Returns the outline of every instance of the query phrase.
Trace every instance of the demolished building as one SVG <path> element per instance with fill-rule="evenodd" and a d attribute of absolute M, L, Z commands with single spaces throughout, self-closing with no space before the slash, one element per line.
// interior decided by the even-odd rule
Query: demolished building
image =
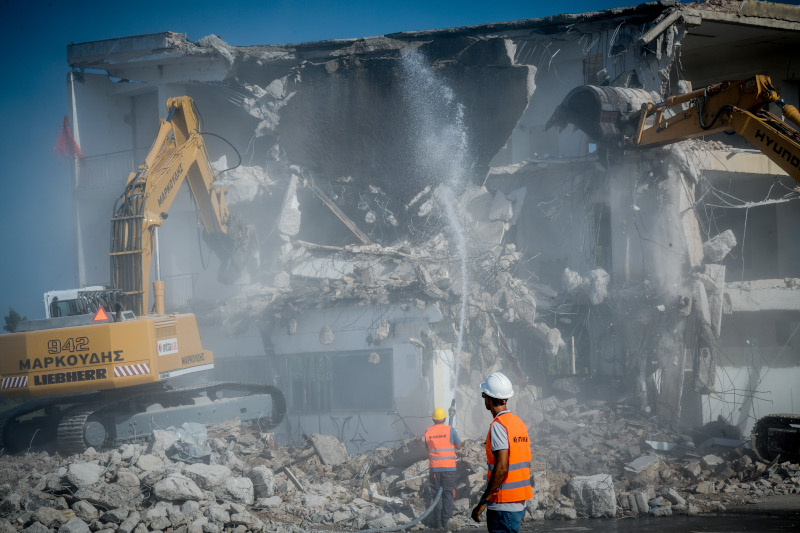
<path fill-rule="evenodd" d="M 790 52 L 800 46 L 800 7 L 753 1 L 686 4 L 665 0 L 627 8 L 486 25 L 301 44 L 236 47 L 212 35 L 194 43 L 173 32 L 68 45 L 70 122 L 84 157 L 76 161 L 74 177 L 79 286 L 108 280 L 108 216 L 129 172 L 142 161 L 170 96 L 189 95 L 201 113 L 205 131 L 229 142 L 206 141 L 221 173 L 234 212 L 259 229 L 262 269 L 247 285 L 228 287 L 216 283 L 213 257 L 200 237 L 189 192 L 175 204 L 161 234 L 162 268 L 167 285 L 167 310 L 196 312 L 205 344 L 217 353 L 216 377 L 269 381 L 285 392 L 289 410 L 282 431 L 291 440 L 308 433 L 334 434 L 354 452 L 422 434 L 434 406 L 456 405 L 456 427 L 464 437 L 482 437 L 487 420 L 476 386 L 492 370 L 508 372 L 521 391 L 512 407 L 534 428 L 547 417 L 543 405 L 556 378 L 573 375 L 613 394 L 626 389 L 639 409 L 691 428 L 722 417 L 746 434 L 761 415 L 795 411 L 792 391 L 800 376 L 800 249 L 789 231 L 800 217 L 794 180 L 739 138 L 719 135 L 652 150 L 630 151 L 607 168 L 600 165 L 592 144 L 581 131 L 546 131 L 547 122 L 568 90 L 586 84 L 645 89 L 662 98 L 719 82 L 767 73 L 787 103 L 800 101 L 800 65 Z"/>

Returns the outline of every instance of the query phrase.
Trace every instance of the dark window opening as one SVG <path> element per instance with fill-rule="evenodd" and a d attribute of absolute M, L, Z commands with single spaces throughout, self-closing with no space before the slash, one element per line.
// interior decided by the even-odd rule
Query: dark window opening
<path fill-rule="evenodd" d="M 393 396 L 393 377 L 391 352 L 378 352 L 378 357 L 370 356 L 371 352 L 348 352 L 343 354 L 297 355 L 287 357 L 290 388 L 288 396 L 290 411 L 297 413 L 319 413 L 361 411 L 390 411 L 394 409 Z"/>

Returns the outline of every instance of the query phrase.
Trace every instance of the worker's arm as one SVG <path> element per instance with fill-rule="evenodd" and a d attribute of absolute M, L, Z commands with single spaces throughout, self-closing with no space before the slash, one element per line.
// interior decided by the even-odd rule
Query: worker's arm
<path fill-rule="evenodd" d="M 480 522 L 480 516 L 485 509 L 489 498 L 497 491 L 505 479 L 508 472 L 509 449 L 501 449 L 492 451 L 494 457 L 495 463 L 486 489 L 483 494 L 479 502 L 472 511 L 472 519 L 476 522 Z"/>
<path fill-rule="evenodd" d="M 451 428 L 451 432 L 450 441 L 453 445 L 455 450 L 459 450 L 462 448 L 462 444 L 457 432 L 455 428 Z"/>

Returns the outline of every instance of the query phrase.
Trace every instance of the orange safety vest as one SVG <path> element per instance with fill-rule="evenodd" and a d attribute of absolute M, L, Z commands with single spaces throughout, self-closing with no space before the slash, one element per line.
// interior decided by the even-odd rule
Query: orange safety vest
<path fill-rule="evenodd" d="M 509 458 L 508 473 L 497 491 L 489 497 L 489 501 L 501 503 L 510 502 L 520 502 L 532 498 L 533 494 L 530 471 L 531 451 L 528 432 L 524 423 L 519 417 L 508 411 L 504 411 L 494 418 L 492 424 L 498 423 L 507 429 L 509 448 Z M 485 443 L 486 456 L 488 464 L 487 481 L 490 479 L 495 460 L 491 448 L 491 423 Z"/>
<path fill-rule="evenodd" d="M 455 448 L 451 441 L 451 427 L 443 423 L 441 424 L 435 424 L 427 429 L 425 436 L 425 440 L 428 448 L 430 472 L 456 471 L 456 461 Z"/>

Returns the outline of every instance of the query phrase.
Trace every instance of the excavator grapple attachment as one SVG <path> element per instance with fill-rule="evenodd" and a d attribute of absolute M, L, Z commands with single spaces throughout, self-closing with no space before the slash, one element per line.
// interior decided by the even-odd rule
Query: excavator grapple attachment
<path fill-rule="evenodd" d="M 578 87 L 569 92 L 547 123 L 546 129 L 557 125 L 561 130 L 571 123 L 586 133 L 595 143 L 620 144 L 628 137 L 634 133 L 642 107 L 658 101 L 658 96 L 642 89 L 587 85 Z"/>

